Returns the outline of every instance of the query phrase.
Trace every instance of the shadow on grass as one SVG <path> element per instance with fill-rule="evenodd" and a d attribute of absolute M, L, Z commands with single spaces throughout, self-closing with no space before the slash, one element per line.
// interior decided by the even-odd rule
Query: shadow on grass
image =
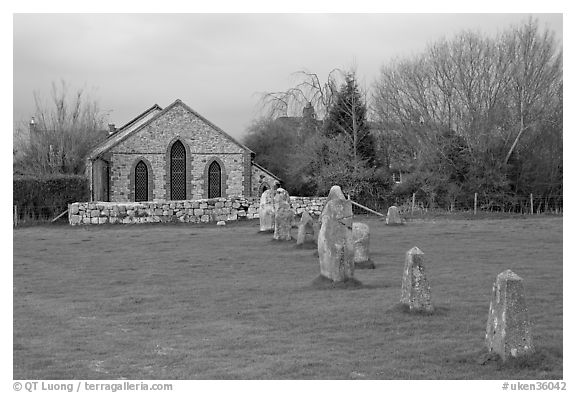
<path fill-rule="evenodd" d="M 376 267 L 374 263 L 371 259 L 366 260 L 368 261 L 359 262 L 355 262 L 355 269 L 375 269 Z"/>
<path fill-rule="evenodd" d="M 524 356 L 519 358 L 510 358 L 504 363 L 499 355 L 485 349 L 454 355 L 445 359 L 444 362 L 450 364 L 456 363 L 486 368 L 490 371 L 519 373 L 517 372 L 529 371 L 533 379 L 540 379 L 545 374 L 546 379 L 563 379 L 562 374 L 549 372 L 562 367 L 563 358 L 563 350 L 559 347 L 537 347 L 534 353 L 528 356 Z"/>
<path fill-rule="evenodd" d="M 275 233 L 273 229 L 270 230 L 266 230 L 262 231 L 258 230 L 256 233 L 256 234 L 261 235 L 267 235 Z"/>
<path fill-rule="evenodd" d="M 292 237 L 290 240 L 279 240 L 272 238 L 270 241 L 270 242 L 275 244 L 279 244 L 283 245 L 284 244 L 288 244 L 295 243 L 296 241 L 296 239 Z"/>
<path fill-rule="evenodd" d="M 301 244 L 296 244 L 295 248 L 305 250 L 317 250 L 317 244 L 311 241 L 309 242 L 305 242 Z"/>
<path fill-rule="evenodd" d="M 312 289 L 324 290 L 335 289 L 360 289 L 364 287 L 362 283 L 355 278 L 351 278 L 345 281 L 339 282 L 335 282 L 324 276 L 320 275 L 312 281 L 311 286 Z"/>
<path fill-rule="evenodd" d="M 438 316 L 444 316 L 448 315 L 449 307 L 443 306 L 433 305 L 433 311 L 417 310 L 410 310 L 409 305 L 398 303 L 385 311 L 385 314 L 394 315 L 410 315 L 431 317 Z"/>

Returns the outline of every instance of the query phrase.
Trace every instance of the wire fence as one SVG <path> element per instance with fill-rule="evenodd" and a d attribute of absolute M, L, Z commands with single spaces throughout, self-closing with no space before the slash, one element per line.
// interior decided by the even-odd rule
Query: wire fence
<path fill-rule="evenodd" d="M 463 201 L 454 201 L 441 205 L 425 198 L 418 198 L 417 194 L 413 194 L 411 198 L 401 201 L 391 201 L 387 199 L 379 198 L 365 199 L 357 201 L 364 206 L 386 216 L 388 208 L 393 205 L 397 206 L 401 214 L 405 216 L 422 216 L 430 213 L 435 214 L 458 213 L 466 212 L 471 214 L 486 213 L 547 214 L 563 214 L 563 195 L 536 196 L 531 194 L 527 196 L 518 196 L 503 198 L 486 197 L 476 193 L 470 196 L 469 200 Z M 24 225 L 53 222 L 57 218 L 56 222 L 65 222 L 68 214 L 62 214 L 68 210 L 68 204 L 56 204 L 54 205 L 44 205 L 20 207 L 16 205 L 13 206 L 13 227 Z M 353 214 L 367 214 L 366 209 L 353 205 Z"/>
<path fill-rule="evenodd" d="M 17 205 L 13 205 L 13 226 L 15 227 L 30 224 L 46 223 L 53 222 L 54 219 L 58 217 L 58 221 L 63 220 L 61 221 L 67 220 L 67 214 L 61 215 L 62 213 L 66 212 L 68 208 L 68 204 L 57 204 L 53 205 L 40 205 L 21 207 Z"/>
<path fill-rule="evenodd" d="M 443 201 L 443 204 L 436 203 L 428 198 L 419 198 L 417 194 L 413 194 L 411 198 L 398 201 L 391 201 L 383 198 L 363 199 L 360 203 L 365 206 L 380 213 L 385 214 L 390 206 L 394 205 L 398 207 L 401 214 L 406 215 L 422 215 L 432 213 L 459 213 L 466 212 L 474 214 L 483 213 L 504 213 L 527 214 L 563 214 L 563 195 L 554 195 L 538 196 L 531 194 L 524 196 L 507 196 L 497 198 L 493 196 L 485 196 L 475 193 L 465 200 Z M 366 214 L 365 210 L 357 206 L 353 206 L 353 210 L 354 214 Z"/>

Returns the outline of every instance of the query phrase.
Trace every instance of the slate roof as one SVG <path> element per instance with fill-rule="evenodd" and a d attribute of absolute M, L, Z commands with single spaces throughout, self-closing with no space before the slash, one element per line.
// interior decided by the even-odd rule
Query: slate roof
<path fill-rule="evenodd" d="M 261 166 L 255 162 L 252 162 L 253 165 L 264 172 L 276 179 L 276 180 L 281 181 L 282 179 L 275 175 L 271 172 L 265 168 Z"/>
<path fill-rule="evenodd" d="M 130 137 L 149 124 L 162 116 L 177 105 L 181 106 L 186 110 L 194 115 L 210 126 L 213 129 L 246 151 L 254 155 L 254 152 L 242 144 L 211 122 L 184 103 L 180 99 L 176 99 L 173 103 L 163 109 L 156 104 L 151 107 L 135 118 L 127 123 L 110 136 L 104 141 L 95 147 L 88 155 L 88 159 L 93 160 L 97 158 L 121 142 Z"/>

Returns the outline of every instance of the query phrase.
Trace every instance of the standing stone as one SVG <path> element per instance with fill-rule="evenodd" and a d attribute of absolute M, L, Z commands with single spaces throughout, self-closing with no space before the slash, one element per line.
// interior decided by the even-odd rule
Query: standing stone
<path fill-rule="evenodd" d="M 366 268 L 373 269 L 374 265 L 369 256 L 369 252 L 370 232 L 368 224 L 358 222 L 354 222 L 352 228 L 353 241 L 354 249 L 354 262 L 355 268 Z"/>
<path fill-rule="evenodd" d="M 280 200 L 276 206 L 274 231 L 273 240 L 287 241 L 291 241 L 291 230 L 294 213 L 287 202 Z"/>
<path fill-rule="evenodd" d="M 340 187 L 341 186 L 334 185 L 336 186 L 332 186 L 326 199 L 326 203 L 331 200 L 338 199 L 346 199 Z"/>
<path fill-rule="evenodd" d="M 259 211 L 260 227 L 260 231 L 263 232 L 265 231 L 270 232 L 274 230 L 274 216 L 275 212 L 274 199 L 274 195 L 272 190 L 267 190 L 263 192 L 261 197 Z"/>
<path fill-rule="evenodd" d="M 290 197 L 288 193 L 285 189 L 281 188 L 277 188 L 274 194 L 274 205 L 276 206 L 282 201 L 286 202 L 286 203 L 290 204 Z"/>
<path fill-rule="evenodd" d="M 313 221 L 313 231 L 314 241 L 317 245 L 318 244 L 318 240 L 319 234 L 321 227 L 321 221 L 317 220 L 315 221 Z"/>
<path fill-rule="evenodd" d="M 402 224 L 402 220 L 399 214 L 398 208 L 395 206 L 390 206 L 387 213 L 386 221 L 386 225 L 400 225 Z"/>
<path fill-rule="evenodd" d="M 486 344 L 490 352 L 495 352 L 505 361 L 511 357 L 515 358 L 531 354 L 534 350 L 533 342 L 526 304 L 522 278 L 510 270 L 506 270 L 498 275 L 493 287 L 486 332 Z"/>
<path fill-rule="evenodd" d="M 274 206 L 275 210 L 274 225 L 274 232 L 273 239 L 278 240 L 287 241 L 291 240 L 291 236 L 290 232 L 292 225 L 294 214 L 290 207 L 290 198 L 288 192 L 282 188 L 277 188 L 274 194 Z"/>
<path fill-rule="evenodd" d="M 424 253 L 418 247 L 414 247 L 406 253 L 406 257 L 402 283 L 402 287 L 400 303 L 409 307 L 410 311 L 416 311 L 433 312 L 433 307 L 431 303 L 430 287 L 424 269 Z"/>
<path fill-rule="evenodd" d="M 352 205 L 350 201 L 345 199 L 339 186 L 333 186 L 331 190 L 326 204 L 320 218 L 321 222 L 321 226 L 318 238 L 318 250 L 321 275 L 330 279 L 335 282 L 341 282 L 353 278 L 354 270 L 352 232 Z"/>
<path fill-rule="evenodd" d="M 305 242 L 307 233 L 314 233 L 314 226 L 313 228 L 314 221 L 308 212 L 305 209 L 302 214 L 301 219 L 298 225 L 297 245 L 303 245 Z"/>

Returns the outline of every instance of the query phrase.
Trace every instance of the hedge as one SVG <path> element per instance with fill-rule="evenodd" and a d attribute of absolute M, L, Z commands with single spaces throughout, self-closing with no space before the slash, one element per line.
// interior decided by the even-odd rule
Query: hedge
<path fill-rule="evenodd" d="M 44 219 L 53 217 L 61 213 L 66 210 L 69 203 L 89 200 L 89 187 L 88 180 L 85 176 L 79 175 L 61 175 L 23 176 L 15 176 L 13 179 L 13 204 L 17 206 L 20 218 L 25 217 L 35 219 Z"/>

